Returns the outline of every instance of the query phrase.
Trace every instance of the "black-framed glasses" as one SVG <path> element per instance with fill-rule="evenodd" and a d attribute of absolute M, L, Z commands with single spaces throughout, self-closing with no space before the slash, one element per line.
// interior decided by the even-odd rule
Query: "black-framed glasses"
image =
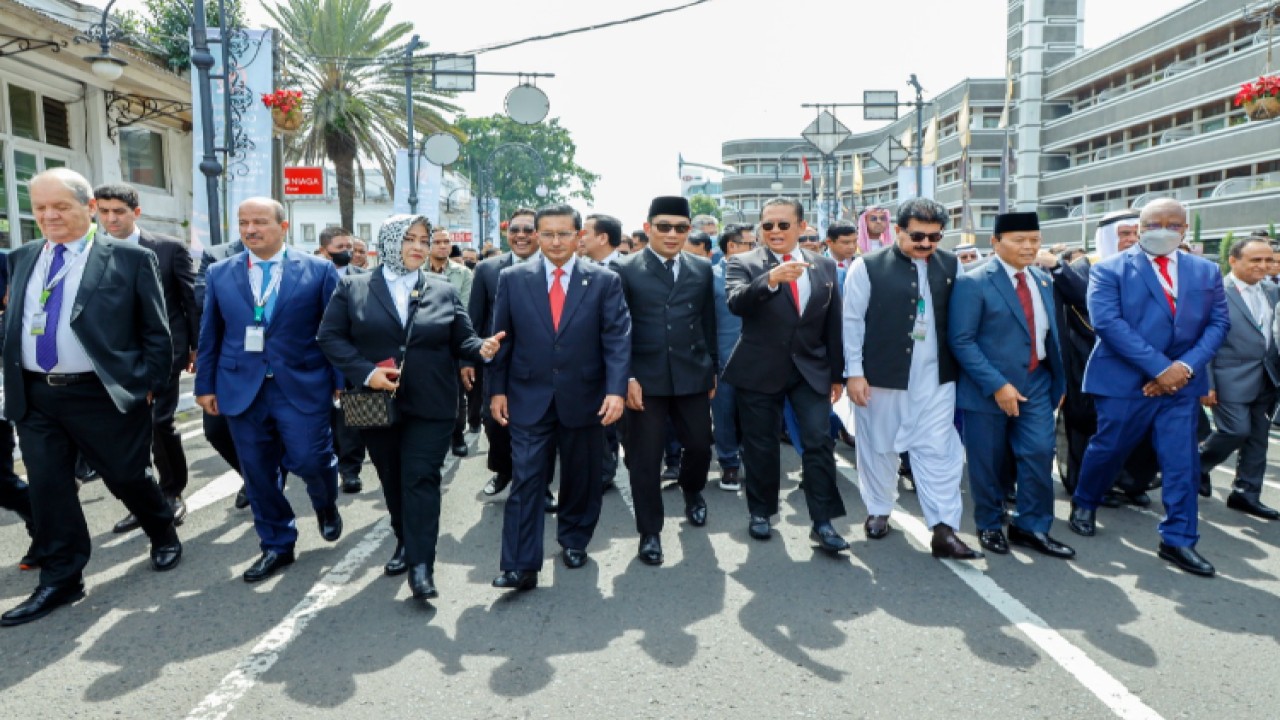
<path fill-rule="evenodd" d="M 819 240 L 818 235 L 802 235 L 799 239 L 800 242 L 818 242 Z"/>
<path fill-rule="evenodd" d="M 792 227 L 792 223 L 787 221 L 777 222 L 778 223 L 770 222 L 762 222 L 760 226 L 764 231 L 769 232 L 774 231 L 775 225 L 779 231 L 787 231 Z"/>
<path fill-rule="evenodd" d="M 530 225 L 509 225 L 508 230 L 508 234 L 533 234 L 535 230 L 534 226 Z"/>
<path fill-rule="evenodd" d="M 679 223 L 659 222 L 652 225 L 658 232 L 667 233 L 674 231 L 678 234 L 685 234 L 691 231 L 692 227 L 689 223 Z"/>
<path fill-rule="evenodd" d="M 935 244 L 941 242 L 943 238 L 943 232 L 926 233 L 917 231 L 908 233 L 907 234 L 913 242 L 918 243 L 926 242 L 927 241 Z"/>

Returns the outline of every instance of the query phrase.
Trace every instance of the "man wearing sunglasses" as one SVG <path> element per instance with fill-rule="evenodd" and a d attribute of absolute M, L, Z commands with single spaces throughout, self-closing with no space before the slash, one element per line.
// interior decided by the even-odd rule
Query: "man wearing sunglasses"
<path fill-rule="evenodd" d="M 886 250 L 858 257 L 848 275 L 844 300 L 844 330 L 847 388 L 855 407 L 859 488 L 869 513 L 863 527 L 868 539 L 883 539 L 889 532 L 888 517 L 897 499 L 899 453 L 909 452 L 916 489 L 927 525 L 933 530 L 931 553 L 938 558 L 971 559 L 981 557 L 956 536 L 962 513 L 960 486 L 965 457 L 954 423 L 958 369 L 946 340 L 950 299 L 959 264 L 953 253 L 938 249 L 948 217 L 947 208 L 928 198 L 906 200 L 897 210 L 897 243 Z"/>
<path fill-rule="evenodd" d="M 834 529 L 831 521 L 846 514 L 837 488 L 834 443 L 828 432 L 831 407 L 843 393 L 843 353 L 841 341 L 841 310 L 835 262 L 799 248 L 799 236 L 807 227 L 801 202 L 777 197 L 763 204 L 759 234 L 766 247 L 727 258 L 725 271 L 729 310 L 743 319 L 743 331 L 724 372 L 724 379 L 736 388 L 743 438 L 750 536 L 760 541 L 771 538 L 770 517 L 779 512 L 780 462 L 777 438 L 785 401 L 789 400 L 799 423 L 802 454 L 802 487 L 813 526 L 810 537 L 824 551 L 837 552 L 848 548 L 848 544 Z"/>

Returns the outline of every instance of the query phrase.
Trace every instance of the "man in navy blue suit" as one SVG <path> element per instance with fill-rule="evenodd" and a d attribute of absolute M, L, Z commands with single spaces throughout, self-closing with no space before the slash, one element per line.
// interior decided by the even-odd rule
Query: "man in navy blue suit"
<path fill-rule="evenodd" d="M 493 419 L 511 429 L 513 481 L 505 509 L 500 574 L 493 582 L 494 588 L 532 590 L 543 561 L 544 493 L 559 456 L 560 492 L 557 535 L 566 567 L 579 568 L 587 562 L 587 549 L 601 510 L 604 428 L 622 417 L 631 357 L 630 320 L 619 277 L 609 269 L 575 258 L 582 222 L 578 212 L 565 204 L 541 208 L 534 219 L 542 259 L 506 268 L 499 276 L 492 326 L 494 333 L 505 332 L 506 341 L 488 371 L 492 388 L 491 411 Z"/>
<path fill-rule="evenodd" d="M 1050 277 L 1034 265 L 1042 242 L 1036 213 L 1008 213 L 997 216 L 992 239 L 993 261 L 958 276 L 952 296 L 947 338 L 961 370 L 957 390 L 957 407 L 964 412 L 963 432 L 976 528 L 981 546 L 996 554 L 1008 554 L 1010 542 L 1059 559 L 1074 557 L 1074 550 L 1048 536 L 1053 517 L 1052 459 L 1055 447 L 1054 413 L 1065 389 Z M 1004 494 L 1002 479 L 1012 470 L 1016 473 L 1017 503 L 1006 537 L 1003 530 Z M 1004 467 L 1010 449 L 1016 468 Z"/>
<path fill-rule="evenodd" d="M 1187 572 L 1212 577 L 1215 568 L 1197 552 L 1199 462 L 1196 433 L 1200 412 L 1198 399 L 1209 394 L 1208 367 L 1231 326 L 1222 277 L 1215 263 L 1177 249 L 1187 229 L 1186 211 L 1176 200 L 1160 199 L 1147 204 L 1141 212 L 1139 244 L 1099 263 L 1092 268 L 1086 304 L 1098 339 L 1085 370 L 1084 391 L 1095 396 L 1099 426 L 1085 453 L 1073 502 L 1070 529 L 1084 536 L 1095 535 L 1095 510 L 1135 444 L 1149 432 L 1163 475 L 1162 493 L 1166 514 L 1160 525 L 1159 556 Z"/>
<path fill-rule="evenodd" d="M 324 539 L 334 543 L 342 533 L 342 522 L 336 507 L 337 475 L 330 423 L 330 406 L 341 381 L 315 341 L 320 320 L 339 279 L 332 262 L 285 247 L 285 209 L 269 197 L 245 200 L 238 209 L 240 234 L 246 250 L 214 264 L 208 272 L 197 362 L 196 401 L 208 413 L 226 415 L 238 455 L 263 554 L 243 575 L 246 582 L 262 581 L 293 561 L 297 535 L 295 514 L 283 493 L 281 467 L 304 479 Z"/>

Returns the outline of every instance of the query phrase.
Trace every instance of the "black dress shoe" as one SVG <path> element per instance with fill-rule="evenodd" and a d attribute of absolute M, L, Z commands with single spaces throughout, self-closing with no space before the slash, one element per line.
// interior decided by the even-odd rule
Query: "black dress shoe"
<path fill-rule="evenodd" d="M 544 512 L 548 514 L 555 514 L 558 510 L 558 503 L 556 498 L 552 491 L 548 487 L 544 501 Z"/>
<path fill-rule="evenodd" d="M 648 534 L 641 537 L 639 546 L 638 557 L 645 564 L 654 566 L 661 565 L 664 559 L 659 536 L 655 534 Z"/>
<path fill-rule="evenodd" d="M 661 479 L 666 480 L 678 480 L 681 472 L 681 463 L 673 463 L 666 465 L 661 475 Z"/>
<path fill-rule="evenodd" d="M 527 591 L 536 588 L 537 584 L 537 572 L 533 571 L 505 571 L 491 582 L 494 588 L 522 591 Z"/>
<path fill-rule="evenodd" d="M 42 618 L 61 606 L 72 603 L 84 597 L 84 585 L 82 581 L 64 587 L 40 586 L 22 603 L 0 616 L 0 626 L 16 626 Z"/>
<path fill-rule="evenodd" d="M 150 551 L 150 557 L 152 566 L 155 571 L 162 572 L 174 569 L 178 565 L 182 555 L 183 549 L 180 542 L 176 541 L 157 546 L 153 546 Z"/>
<path fill-rule="evenodd" d="M 243 486 L 238 492 L 234 500 L 234 507 L 237 509 L 243 509 L 249 506 L 249 500 Z"/>
<path fill-rule="evenodd" d="M 391 576 L 395 576 L 405 573 L 408 569 L 405 550 L 403 543 L 398 542 L 391 558 L 384 566 L 384 574 Z"/>
<path fill-rule="evenodd" d="M 1152 499 L 1146 491 L 1125 492 L 1121 496 L 1124 502 L 1135 506 L 1144 508 L 1149 507 L 1152 503 Z"/>
<path fill-rule="evenodd" d="M 1107 491 L 1100 500 L 1100 506 L 1112 509 L 1120 508 L 1124 504 L 1123 494 L 1113 491 Z"/>
<path fill-rule="evenodd" d="M 335 542 L 341 537 L 343 529 L 343 522 L 336 505 L 317 511 L 317 516 L 321 537 L 329 542 Z"/>
<path fill-rule="evenodd" d="M 134 514 L 130 513 L 112 527 L 112 533 L 120 534 L 130 532 L 140 527 L 140 523 Z"/>
<path fill-rule="evenodd" d="M 931 553 L 934 558 L 968 560 L 983 558 L 983 554 L 972 550 L 955 534 L 954 530 L 947 525 L 940 523 L 934 527 L 934 532 L 931 542 Z"/>
<path fill-rule="evenodd" d="M 1275 520 L 1280 519 L 1280 512 L 1265 505 L 1260 501 L 1249 498 L 1237 492 L 1233 492 L 1228 495 L 1226 506 L 1231 509 L 1269 520 Z"/>
<path fill-rule="evenodd" d="M 1215 575 L 1215 568 L 1197 552 L 1194 547 L 1173 547 L 1161 541 L 1158 551 L 1158 556 L 1163 559 L 1172 563 L 1186 572 L 1206 577 L 1211 577 Z"/>
<path fill-rule="evenodd" d="M 451 450 L 453 455 L 459 457 L 466 457 L 469 452 L 468 446 L 464 440 L 455 438 Z"/>
<path fill-rule="evenodd" d="M 485 496 L 493 496 L 498 494 L 504 490 L 510 483 L 512 479 L 510 475 L 504 475 L 495 473 L 487 482 L 482 491 Z"/>
<path fill-rule="evenodd" d="M 564 548 L 562 552 L 562 558 L 565 566 L 570 569 L 577 569 L 582 567 L 587 563 L 588 555 L 586 551 L 577 549 L 568 548 Z"/>
<path fill-rule="evenodd" d="M 1029 548 L 1048 556 L 1064 559 L 1074 558 L 1075 554 L 1074 549 L 1053 539 L 1046 533 L 1027 531 L 1011 523 L 1008 530 L 1008 540 L 1013 544 Z"/>
<path fill-rule="evenodd" d="M 701 493 L 697 493 L 692 495 L 686 494 L 685 499 L 685 514 L 690 523 L 695 526 L 700 527 L 705 525 L 707 520 L 707 505 Z"/>
<path fill-rule="evenodd" d="M 481 425 L 477 424 L 473 424 L 468 427 L 469 433 L 474 434 L 478 434 L 481 429 Z"/>
<path fill-rule="evenodd" d="M 837 553 L 849 548 L 848 542 L 836 532 L 829 522 L 822 522 L 815 525 L 811 530 L 810 539 L 817 544 L 818 549 L 831 553 Z"/>
<path fill-rule="evenodd" d="M 352 494 L 358 493 L 362 491 L 363 487 L 361 479 L 357 476 L 348 476 L 343 478 L 341 485 L 341 489 L 343 493 Z"/>
<path fill-rule="evenodd" d="M 174 496 L 166 496 L 165 499 L 170 507 L 174 517 L 173 523 L 175 527 L 182 525 L 187 514 L 187 508 L 183 499 L 179 494 Z"/>
<path fill-rule="evenodd" d="M 438 592 L 434 586 L 433 575 L 429 566 L 424 563 L 414 565 L 410 569 L 408 583 L 413 597 L 418 600 L 432 599 L 438 597 Z"/>
<path fill-rule="evenodd" d="M 293 551 L 278 552 L 271 550 L 265 550 L 260 558 L 243 573 L 244 581 L 250 583 L 257 582 L 267 579 L 281 569 L 293 563 L 295 559 Z"/>
<path fill-rule="evenodd" d="M 1010 489 L 1005 491 L 1004 496 L 1004 503 L 1011 505 L 1016 505 L 1017 499 L 1016 489 Z"/>
<path fill-rule="evenodd" d="M 749 522 L 749 536 L 758 540 L 768 540 L 771 536 L 771 531 L 768 517 L 751 515 Z"/>
<path fill-rule="evenodd" d="M 838 439 L 850 448 L 856 448 L 856 439 L 841 426 L 838 430 Z"/>
<path fill-rule="evenodd" d="M 1071 530 L 1077 534 L 1088 537 L 1093 537 L 1096 533 L 1096 511 L 1087 509 L 1077 506 L 1073 502 L 1071 513 L 1069 519 L 1069 526 Z"/>
<path fill-rule="evenodd" d="M 890 531 L 890 527 L 888 523 L 889 516 L 885 515 L 873 515 L 867 517 L 864 523 L 864 531 L 868 539 L 882 539 L 888 535 Z"/>
<path fill-rule="evenodd" d="M 994 530 L 985 530 L 979 531 L 978 536 L 979 542 L 982 547 L 987 550 L 994 553 L 1003 555 L 1009 553 L 1009 547 L 1008 542 L 1002 530 L 996 529 Z M 1011 534 L 1013 526 L 1010 526 Z"/>
<path fill-rule="evenodd" d="M 1199 489 L 1199 496 L 1208 498 L 1212 496 L 1212 488 L 1209 474 L 1202 471 L 1201 475 Z"/>

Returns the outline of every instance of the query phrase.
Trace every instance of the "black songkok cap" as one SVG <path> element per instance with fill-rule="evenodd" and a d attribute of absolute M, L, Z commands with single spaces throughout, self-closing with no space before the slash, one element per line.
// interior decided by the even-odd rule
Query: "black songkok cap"
<path fill-rule="evenodd" d="M 651 219 L 659 215 L 666 215 L 691 218 L 690 204 L 686 198 L 678 196 L 661 196 L 652 200 L 647 217 Z"/>
<path fill-rule="evenodd" d="M 1033 212 L 1022 212 L 1020 213 L 1008 213 L 997 215 L 995 222 L 993 233 L 998 236 L 1010 232 L 1029 231 L 1039 231 L 1038 215 Z"/>

